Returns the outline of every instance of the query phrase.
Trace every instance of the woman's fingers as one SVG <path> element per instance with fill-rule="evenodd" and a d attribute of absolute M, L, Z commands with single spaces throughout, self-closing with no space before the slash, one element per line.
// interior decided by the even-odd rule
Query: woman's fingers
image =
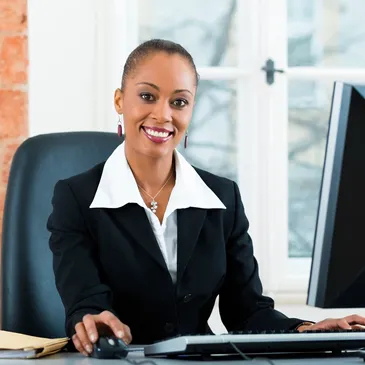
<path fill-rule="evenodd" d="M 80 340 L 79 339 L 76 333 L 72 336 L 72 340 L 75 347 L 77 351 L 78 351 L 83 354 L 83 355 L 88 356 L 88 354 L 83 347 Z"/>
<path fill-rule="evenodd" d="M 361 316 L 357 315 L 352 315 L 342 318 L 329 318 L 319 322 L 307 328 L 307 330 L 321 330 L 319 329 L 328 330 L 332 330 L 341 329 L 345 330 L 358 329 L 364 329 L 365 323 L 365 318 Z"/>
<path fill-rule="evenodd" d="M 345 317 L 345 319 L 349 324 L 354 325 L 365 325 L 365 317 L 360 316 L 360 315 L 355 314 L 353 315 L 352 315 Z"/>
<path fill-rule="evenodd" d="M 351 327 L 347 320 L 344 318 L 340 318 L 342 319 L 337 319 L 336 322 L 337 328 L 342 329 L 347 329 L 345 330 L 351 329 Z"/>
<path fill-rule="evenodd" d="M 97 341 L 98 337 L 98 332 L 95 321 L 95 316 L 91 315 L 92 314 L 88 314 L 83 317 L 83 323 L 88 337 L 91 343 L 95 343 Z"/>
<path fill-rule="evenodd" d="M 73 341 L 77 350 L 85 354 L 91 354 L 93 350 L 93 345 L 103 333 L 107 334 L 109 331 L 119 338 L 123 340 L 126 344 L 130 344 L 132 340 L 131 332 L 129 327 L 121 322 L 114 314 L 108 311 L 105 311 L 98 315 L 93 315 L 89 314 L 84 316 L 82 322 L 77 323 L 75 327 L 76 333 L 73 339 Z"/>
<path fill-rule="evenodd" d="M 122 323 L 115 315 L 108 311 L 104 311 L 98 316 L 98 320 L 107 325 L 113 332 L 115 336 L 121 339 L 126 343 L 129 344 L 132 340 L 131 332 L 130 331 L 129 327 Z"/>
<path fill-rule="evenodd" d="M 76 324 L 75 328 L 77 336 L 80 342 L 83 349 L 89 354 L 93 351 L 93 348 L 90 340 L 88 336 L 83 322 L 80 322 Z"/>
<path fill-rule="evenodd" d="M 364 326 L 360 325 L 353 325 L 350 327 L 354 330 L 364 330 Z"/>
<path fill-rule="evenodd" d="M 101 322 L 107 325 L 113 331 L 114 335 L 118 337 L 119 338 L 123 338 L 125 335 L 124 326 L 123 324 L 115 315 L 108 311 L 103 311 L 99 316 Z"/>
<path fill-rule="evenodd" d="M 131 332 L 129 326 L 125 325 L 124 324 L 125 332 L 126 334 L 124 338 L 124 342 L 128 345 L 132 342 L 132 337 Z"/>

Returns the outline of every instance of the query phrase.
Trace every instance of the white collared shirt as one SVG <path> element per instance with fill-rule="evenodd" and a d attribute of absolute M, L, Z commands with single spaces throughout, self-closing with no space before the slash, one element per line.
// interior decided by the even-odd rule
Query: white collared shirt
<path fill-rule="evenodd" d="M 194 169 L 176 149 L 175 151 L 176 180 L 161 224 L 157 216 L 148 208 L 140 194 L 138 187 L 125 155 L 124 143 L 119 145 L 105 163 L 100 182 L 90 208 L 119 208 L 129 203 L 135 203 L 144 208 L 154 233 L 171 276 L 174 283 L 176 282 L 177 264 L 177 209 L 183 209 L 191 207 L 206 209 L 227 209 L 221 201 L 209 187 L 204 182 Z"/>

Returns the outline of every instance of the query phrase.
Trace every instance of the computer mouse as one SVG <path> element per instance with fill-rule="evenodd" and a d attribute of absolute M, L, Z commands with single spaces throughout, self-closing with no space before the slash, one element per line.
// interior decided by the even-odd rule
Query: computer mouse
<path fill-rule="evenodd" d="M 101 336 L 93 346 L 93 352 L 89 355 L 92 357 L 102 359 L 116 359 L 125 358 L 128 354 L 129 350 L 127 346 L 124 341 L 114 336 Z"/>

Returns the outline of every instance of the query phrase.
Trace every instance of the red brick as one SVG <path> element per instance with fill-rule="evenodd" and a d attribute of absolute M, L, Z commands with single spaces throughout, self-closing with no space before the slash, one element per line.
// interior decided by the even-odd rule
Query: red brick
<path fill-rule="evenodd" d="M 1 43 L 0 56 L 0 84 L 5 85 L 24 84 L 27 80 L 28 58 L 28 40 L 26 36 L 8 36 L 4 37 Z"/>
<path fill-rule="evenodd" d="M 7 186 L 9 176 L 11 163 L 14 155 L 16 151 L 20 144 L 20 142 L 12 142 L 7 145 L 6 144 L 1 163 L 1 171 L 2 169 L 1 178 L 1 185 Z"/>
<path fill-rule="evenodd" d="M 0 0 L 0 31 L 9 31 L 22 32 L 27 29 L 27 0 Z"/>
<path fill-rule="evenodd" d="M 20 136 L 26 136 L 28 132 L 27 107 L 28 109 L 27 101 L 27 93 L 21 91 L 13 90 L 0 90 L 0 144 L 2 139 L 7 138 L 16 138 Z"/>

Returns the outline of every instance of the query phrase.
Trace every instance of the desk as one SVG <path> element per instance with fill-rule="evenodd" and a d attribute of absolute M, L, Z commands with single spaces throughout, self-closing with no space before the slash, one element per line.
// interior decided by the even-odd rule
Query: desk
<path fill-rule="evenodd" d="M 0 361 L 0 365 L 98 365 L 130 365 L 129 363 L 123 360 L 101 360 L 92 358 L 88 358 L 78 353 L 61 353 L 35 360 L 19 360 L 15 359 L 11 360 L 5 359 Z M 276 365 L 356 365 L 364 364 L 364 360 L 355 357 L 353 358 L 326 358 L 320 359 L 310 358 L 300 359 L 270 360 Z M 252 362 L 239 359 L 228 361 L 197 361 L 187 360 L 161 359 L 152 358 L 156 365 L 206 365 L 210 364 L 223 365 L 228 365 L 232 364 L 237 365 L 269 365 L 269 362 L 263 359 L 256 359 Z M 135 353 L 129 355 L 130 358 L 138 362 L 146 359 L 140 354 Z"/>

